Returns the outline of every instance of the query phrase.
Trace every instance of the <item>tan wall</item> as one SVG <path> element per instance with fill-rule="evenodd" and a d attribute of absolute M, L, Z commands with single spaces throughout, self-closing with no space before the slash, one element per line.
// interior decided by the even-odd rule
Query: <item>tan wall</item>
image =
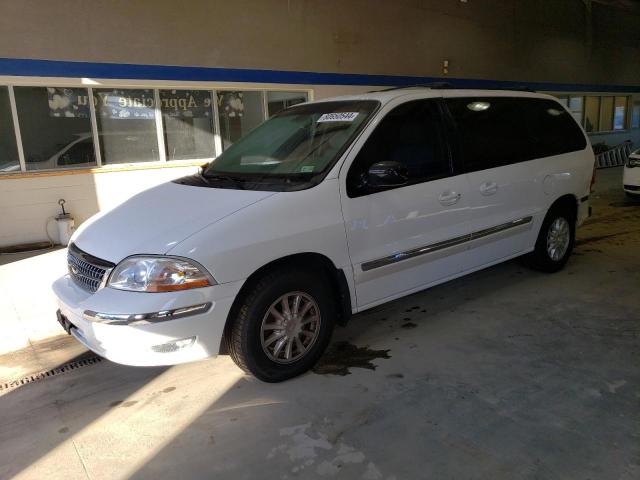
<path fill-rule="evenodd" d="M 406 0 L 191 0 L 180 2 L 165 0 L 60 0 L 52 3 L 39 0 L 0 0 L 0 57 L 153 64 L 435 76 L 442 75 L 442 59 L 450 59 L 450 75 L 473 78 L 580 83 L 639 84 L 640 73 L 640 7 L 625 9 L 607 7 L 594 0 L 591 35 L 586 26 L 584 1 L 580 0 Z"/>

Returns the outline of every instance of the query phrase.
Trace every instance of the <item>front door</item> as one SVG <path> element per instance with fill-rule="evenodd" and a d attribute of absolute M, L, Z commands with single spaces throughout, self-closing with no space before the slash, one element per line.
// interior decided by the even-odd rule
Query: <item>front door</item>
<path fill-rule="evenodd" d="M 439 99 L 419 99 L 387 107 L 387 113 L 367 139 L 361 139 L 355 147 L 350 166 L 348 159 L 342 172 L 348 172 L 341 184 L 341 197 L 350 257 L 353 265 L 358 308 L 362 309 L 420 289 L 446 278 L 454 276 L 462 271 L 461 259 L 464 255 L 469 211 L 467 196 L 468 187 L 466 175 L 455 174 L 447 144 Z M 373 186 L 367 181 L 369 168 L 381 162 L 403 165 L 408 180 L 402 185 Z"/>

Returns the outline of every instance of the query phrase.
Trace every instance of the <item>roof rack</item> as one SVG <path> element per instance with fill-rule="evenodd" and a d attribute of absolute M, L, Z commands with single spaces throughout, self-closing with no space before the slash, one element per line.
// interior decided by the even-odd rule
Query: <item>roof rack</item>
<path fill-rule="evenodd" d="M 379 90 L 374 90 L 368 93 L 393 91 L 395 90 L 417 88 L 442 89 L 467 89 L 470 87 L 455 86 L 447 82 L 431 82 L 433 83 L 417 84 L 403 85 L 391 87 Z M 488 90 L 520 91 L 533 92 L 537 92 L 526 85 L 519 87 L 494 87 L 486 89 Z"/>
<path fill-rule="evenodd" d="M 446 82 L 431 82 L 433 83 L 403 85 L 395 86 L 379 90 L 374 90 L 369 93 L 378 92 L 382 92 L 398 90 L 402 89 L 419 88 L 443 89 L 448 88 L 454 88 L 450 83 Z"/>

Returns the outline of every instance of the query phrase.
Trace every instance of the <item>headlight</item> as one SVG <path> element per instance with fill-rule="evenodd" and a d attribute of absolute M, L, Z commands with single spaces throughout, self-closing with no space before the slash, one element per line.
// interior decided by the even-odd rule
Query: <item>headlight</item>
<path fill-rule="evenodd" d="M 213 278 L 206 272 L 204 268 L 187 259 L 168 257 L 134 256 L 126 259 L 116 266 L 109 278 L 108 286 L 116 289 L 132 291 L 149 292 L 168 292 L 210 286 L 216 284 Z"/>
<path fill-rule="evenodd" d="M 637 157 L 635 158 L 630 157 L 628 160 L 627 165 L 630 168 L 636 167 L 640 167 L 640 158 Z"/>

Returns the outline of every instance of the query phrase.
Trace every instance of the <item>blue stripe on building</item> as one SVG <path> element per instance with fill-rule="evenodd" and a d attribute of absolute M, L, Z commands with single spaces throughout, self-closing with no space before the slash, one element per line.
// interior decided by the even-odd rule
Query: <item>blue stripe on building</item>
<path fill-rule="evenodd" d="M 640 93 L 640 86 L 555 83 L 545 82 L 527 82 L 496 80 L 437 77 L 382 75 L 250 69 L 128 64 L 0 58 L 0 75 L 13 76 L 121 79 L 191 81 L 251 82 L 256 83 L 327 85 L 355 85 L 393 86 L 416 85 L 445 82 L 453 87 L 475 89 L 528 89 L 542 91 L 565 92 L 589 92 Z"/>

